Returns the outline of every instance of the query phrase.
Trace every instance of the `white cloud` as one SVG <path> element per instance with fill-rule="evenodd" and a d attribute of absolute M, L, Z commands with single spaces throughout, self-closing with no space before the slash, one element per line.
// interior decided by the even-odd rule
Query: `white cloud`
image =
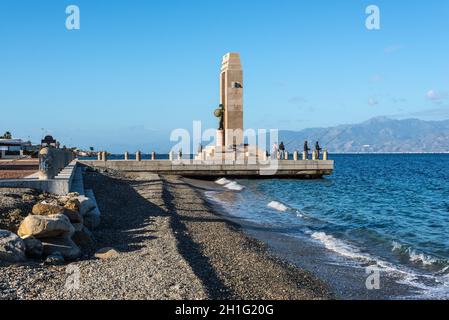
<path fill-rule="evenodd" d="M 431 89 L 426 93 L 426 97 L 427 99 L 436 103 L 440 103 L 444 100 L 448 98 L 448 93 L 446 92 L 441 91 L 437 91 L 433 89 Z"/>
<path fill-rule="evenodd" d="M 371 98 L 368 100 L 368 104 L 371 106 L 374 106 L 379 104 L 379 100 L 378 102 L 377 98 Z"/>

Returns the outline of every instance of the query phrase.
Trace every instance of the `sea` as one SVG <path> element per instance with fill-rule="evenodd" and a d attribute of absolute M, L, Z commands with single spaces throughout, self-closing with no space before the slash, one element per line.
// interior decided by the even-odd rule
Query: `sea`
<path fill-rule="evenodd" d="M 449 154 L 356 154 L 330 156 L 336 162 L 333 175 L 317 180 L 276 179 L 236 180 L 221 178 L 214 182 L 222 188 L 206 192 L 208 198 L 222 207 L 227 213 L 246 226 L 246 230 L 267 243 L 272 251 L 301 267 L 306 268 L 329 284 L 341 299 L 449 299 Z"/>

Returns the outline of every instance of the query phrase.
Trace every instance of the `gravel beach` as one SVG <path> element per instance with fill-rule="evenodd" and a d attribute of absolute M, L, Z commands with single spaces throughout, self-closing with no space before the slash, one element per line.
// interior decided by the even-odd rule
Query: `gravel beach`
<path fill-rule="evenodd" d="M 94 232 L 95 245 L 84 249 L 85 254 L 81 260 L 63 266 L 48 266 L 38 261 L 19 264 L 0 264 L 0 299 L 328 299 L 333 297 L 326 285 L 306 271 L 297 268 L 270 255 L 263 244 L 245 235 L 239 226 L 214 210 L 203 198 L 199 186 L 192 186 L 176 176 L 161 176 L 146 173 L 130 174 L 87 172 L 85 176 L 85 186 L 93 189 L 102 215 L 101 227 Z M 95 250 L 110 246 L 119 252 L 119 256 L 109 259 L 95 259 Z M 73 281 L 79 273 L 79 282 Z"/>

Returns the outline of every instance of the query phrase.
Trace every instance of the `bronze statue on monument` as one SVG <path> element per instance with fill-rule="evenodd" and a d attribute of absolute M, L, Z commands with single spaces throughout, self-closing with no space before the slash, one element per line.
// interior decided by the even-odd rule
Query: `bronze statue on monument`
<path fill-rule="evenodd" d="M 224 130 L 224 107 L 221 103 L 217 109 L 215 109 L 214 113 L 215 117 L 219 118 L 219 126 L 218 130 Z"/>

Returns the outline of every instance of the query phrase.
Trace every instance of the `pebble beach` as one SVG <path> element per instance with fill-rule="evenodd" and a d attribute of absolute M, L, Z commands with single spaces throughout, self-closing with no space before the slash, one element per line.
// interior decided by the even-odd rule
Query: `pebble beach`
<path fill-rule="evenodd" d="M 100 225 L 93 233 L 94 243 L 83 248 L 83 254 L 78 260 L 58 265 L 49 265 L 38 259 L 31 259 L 18 263 L 0 262 L 0 299 L 189 299 L 193 300 L 214 299 L 332 299 L 333 295 L 325 284 L 308 272 L 271 255 L 264 244 L 248 236 L 241 228 L 206 201 L 201 192 L 201 187 L 193 185 L 176 176 L 162 176 L 146 173 L 125 174 L 114 172 L 88 171 L 85 176 L 85 186 L 93 190 L 102 215 Z M 97 255 L 100 248 L 111 248 L 113 254 Z M 6 215 L 3 209 L 0 222 L 5 225 Z M 31 192 L 15 189 L 16 193 Z M 17 213 L 19 221 L 24 216 Z M 12 189 L 6 193 L 11 196 Z"/>

